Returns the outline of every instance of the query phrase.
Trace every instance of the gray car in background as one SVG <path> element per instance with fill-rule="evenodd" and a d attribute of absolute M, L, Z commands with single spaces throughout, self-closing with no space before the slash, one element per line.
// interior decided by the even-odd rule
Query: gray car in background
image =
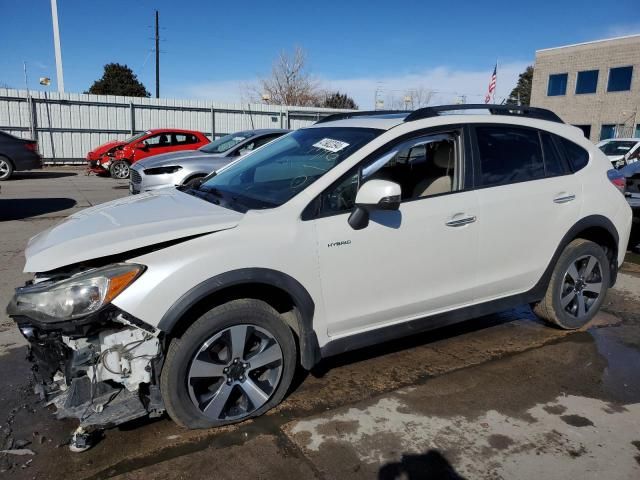
<path fill-rule="evenodd" d="M 12 176 L 14 171 L 18 171 L 36 169 L 42 168 L 42 158 L 38 152 L 38 146 L 36 141 L 32 140 L 18 138 L 5 132 L 0 131 L 0 181 L 8 180 Z"/>
<path fill-rule="evenodd" d="M 198 150 L 174 152 L 155 156 L 136 162 L 131 166 L 130 183 L 130 194 L 136 194 L 169 186 L 188 185 L 194 185 L 205 176 L 288 132 L 283 129 L 257 129 L 238 132 L 224 136 L 202 147 Z"/>

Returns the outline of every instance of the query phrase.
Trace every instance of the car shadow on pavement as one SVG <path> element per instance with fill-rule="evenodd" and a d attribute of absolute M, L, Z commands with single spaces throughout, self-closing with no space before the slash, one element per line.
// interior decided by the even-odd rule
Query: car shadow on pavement
<path fill-rule="evenodd" d="M 74 207 L 77 202 L 71 198 L 38 198 L 16 199 L 0 199 L 0 221 L 20 220 L 40 215 L 52 213 L 67 210 Z"/>
<path fill-rule="evenodd" d="M 41 170 L 43 171 L 34 171 L 14 172 L 11 178 L 10 182 L 23 180 L 46 179 L 51 179 L 67 177 L 73 176 L 77 176 L 79 172 L 71 172 L 67 171 L 63 172 L 51 171 Z"/>
<path fill-rule="evenodd" d="M 398 480 L 402 479 L 413 480 L 464 480 L 464 477 L 458 474 L 444 456 L 438 450 L 430 450 L 423 454 L 403 454 L 400 462 L 390 462 L 380 467 L 378 474 L 378 480 Z"/>

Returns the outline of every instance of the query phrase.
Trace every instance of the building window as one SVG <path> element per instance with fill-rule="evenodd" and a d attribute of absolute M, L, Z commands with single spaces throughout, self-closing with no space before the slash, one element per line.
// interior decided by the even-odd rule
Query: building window
<path fill-rule="evenodd" d="M 615 134 L 615 124 L 603 124 L 601 127 L 600 140 L 606 140 L 604 139 L 614 138 Z"/>
<path fill-rule="evenodd" d="M 640 138 L 640 124 L 638 124 L 636 125 L 635 134 L 635 138 Z"/>
<path fill-rule="evenodd" d="M 627 91 L 631 89 L 631 83 L 633 70 L 633 66 L 627 66 L 623 67 L 610 68 L 609 75 L 607 91 L 610 92 Z"/>
<path fill-rule="evenodd" d="M 587 139 L 589 139 L 591 134 L 591 125 L 573 125 L 576 127 L 582 130 L 584 135 Z"/>
<path fill-rule="evenodd" d="M 568 75 L 566 72 L 561 74 L 553 74 L 549 76 L 548 89 L 547 96 L 561 96 L 566 94 L 566 91 Z"/>
<path fill-rule="evenodd" d="M 598 78 L 599 70 L 591 70 L 589 71 L 584 71 L 578 72 L 577 77 L 576 87 L 575 94 L 583 94 L 596 93 Z"/>

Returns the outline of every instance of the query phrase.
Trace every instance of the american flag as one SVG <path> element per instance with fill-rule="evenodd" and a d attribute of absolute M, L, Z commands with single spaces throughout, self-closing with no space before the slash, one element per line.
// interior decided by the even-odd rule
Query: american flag
<path fill-rule="evenodd" d="M 489 84 L 488 91 L 485 97 L 485 104 L 489 104 L 491 100 L 494 95 L 496 87 L 497 75 L 497 64 L 496 64 Z"/>

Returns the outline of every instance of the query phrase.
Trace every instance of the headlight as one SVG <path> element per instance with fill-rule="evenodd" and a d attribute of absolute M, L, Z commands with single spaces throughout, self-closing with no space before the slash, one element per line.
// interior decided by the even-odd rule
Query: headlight
<path fill-rule="evenodd" d="M 9 315 L 23 315 L 38 320 L 48 322 L 64 321 L 84 316 L 97 311 L 103 306 L 109 303 L 135 280 L 144 271 L 144 267 L 140 265 L 123 263 L 92 270 L 58 282 L 46 282 L 18 289 L 8 308 Z"/>
<path fill-rule="evenodd" d="M 174 173 L 182 169 L 182 167 L 180 166 L 168 166 L 166 167 L 158 167 L 146 169 L 144 171 L 145 174 L 148 175 L 169 174 Z"/>

